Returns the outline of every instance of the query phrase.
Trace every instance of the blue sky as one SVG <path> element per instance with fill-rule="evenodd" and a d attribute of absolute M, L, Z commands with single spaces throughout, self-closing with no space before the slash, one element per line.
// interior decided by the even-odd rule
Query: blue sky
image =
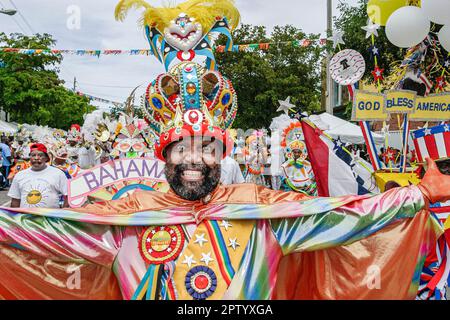
<path fill-rule="evenodd" d="M 55 49 L 147 49 L 147 43 L 143 32 L 137 25 L 139 12 L 131 12 L 124 23 L 115 21 L 113 13 L 117 0 L 0 0 L 0 7 L 7 9 L 17 7 L 20 13 L 14 16 L 0 15 L 0 30 L 7 33 L 20 32 L 28 34 L 49 32 L 57 41 Z M 100 58 L 85 56 L 74 56 L 66 55 L 61 66 L 60 77 L 65 80 L 67 87 L 73 87 L 73 79 L 76 75 L 78 84 L 77 89 L 85 93 L 115 101 L 123 102 L 135 86 L 142 85 L 138 92 L 143 92 L 147 84 L 160 73 L 164 72 L 163 68 L 156 59 L 150 56 L 104 56 Z M 269 31 L 276 25 L 293 24 L 307 33 L 324 33 L 326 29 L 326 0 L 279 0 L 275 1 L 259 0 L 237 0 L 236 4 L 241 13 L 242 23 L 266 26 Z M 70 28 L 67 25 L 74 8 L 80 12 L 80 28 Z M 158 0 L 147 0 L 151 5 L 160 6 L 163 2 Z M 339 0 L 333 0 L 334 8 L 333 15 L 340 15 L 336 8 Z M 346 0 L 347 3 L 356 4 L 358 0 Z M 92 103 L 101 107 L 102 103 Z"/>

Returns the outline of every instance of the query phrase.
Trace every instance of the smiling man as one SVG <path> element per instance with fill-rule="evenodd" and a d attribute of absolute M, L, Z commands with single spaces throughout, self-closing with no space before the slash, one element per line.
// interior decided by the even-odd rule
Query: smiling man
<path fill-rule="evenodd" d="M 221 171 L 220 162 L 221 156 L 219 151 L 215 154 L 217 149 L 223 152 L 222 144 L 214 139 L 200 137 L 196 137 L 192 139 L 190 137 L 177 142 L 173 143 L 167 147 L 166 155 L 165 176 L 173 191 L 182 198 L 192 201 L 200 200 L 208 195 L 216 188 L 220 181 Z"/>
<path fill-rule="evenodd" d="M 380 195 L 348 196 L 337 198 L 316 198 L 293 192 L 274 191 L 254 184 L 220 185 L 220 161 L 233 150 L 233 142 L 228 132 L 237 114 L 237 97 L 231 82 L 214 69 L 212 60 L 204 66 L 192 61 L 192 55 L 212 53 L 207 31 L 198 46 L 183 47 L 175 37 L 172 44 L 154 45 L 165 33 L 157 28 L 189 30 L 189 24 L 199 20 L 205 25 L 202 30 L 228 31 L 228 16 L 236 26 L 239 18 L 232 1 L 191 0 L 172 8 L 156 9 L 142 1 L 126 1 L 119 2 L 116 15 L 121 17 L 130 7 L 145 6 L 144 22 L 150 38 L 155 55 L 169 63 L 176 58 L 183 60 L 150 83 L 146 91 L 144 112 L 146 119 L 159 136 L 154 156 L 167 164 L 166 175 L 171 187 L 168 193 L 137 191 L 128 197 L 69 210 L 0 209 L 0 243 L 4 249 L 0 254 L 0 297 L 31 299 L 214 299 L 265 299 L 282 298 L 313 299 L 414 299 L 419 285 L 419 276 L 426 254 L 442 233 L 442 228 L 428 210 L 428 203 L 450 199 L 450 177 L 440 174 L 434 162 L 429 161 L 429 170 L 419 185 L 392 189 Z M 48 267 L 53 263 L 79 270 L 79 286 L 66 286 L 68 274 Z M 176 91 L 166 96 L 167 78 L 177 83 Z M 217 91 L 213 94 L 202 85 L 204 81 L 216 83 Z M 374 276 L 382 284 L 381 288 L 371 285 Z M 300 259 L 284 260 L 294 254 Z"/>
<path fill-rule="evenodd" d="M 60 197 L 63 196 L 64 207 L 68 207 L 67 196 L 67 179 L 63 171 L 48 165 L 49 157 L 45 145 L 37 143 L 30 146 L 30 159 L 31 167 L 16 174 L 14 178 L 10 189 L 8 195 L 11 199 L 11 208 L 60 208 Z"/>

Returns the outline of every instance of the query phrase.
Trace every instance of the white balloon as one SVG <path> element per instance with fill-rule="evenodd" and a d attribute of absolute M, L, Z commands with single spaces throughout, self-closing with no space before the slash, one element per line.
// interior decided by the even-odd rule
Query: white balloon
<path fill-rule="evenodd" d="M 438 37 L 441 44 L 444 49 L 448 52 L 450 52 L 450 25 L 444 25 L 439 32 Z"/>
<path fill-rule="evenodd" d="M 389 18 L 386 24 L 386 35 L 390 42 L 396 46 L 403 48 L 408 48 L 416 45 L 422 42 L 427 36 L 430 30 L 430 22 L 419 7 L 411 6 L 405 6 L 395 11 Z"/>
<path fill-rule="evenodd" d="M 450 0 L 421 0 L 421 6 L 423 10 L 425 15 L 433 22 L 439 24 L 445 25 L 446 24 L 450 24 Z"/>

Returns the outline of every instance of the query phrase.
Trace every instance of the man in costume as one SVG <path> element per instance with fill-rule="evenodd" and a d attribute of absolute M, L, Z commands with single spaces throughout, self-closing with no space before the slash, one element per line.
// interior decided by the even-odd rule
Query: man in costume
<path fill-rule="evenodd" d="M 283 131 L 281 146 L 283 145 L 287 161 L 283 163 L 282 168 L 284 175 L 283 188 L 287 191 L 294 191 L 317 197 L 317 186 L 315 180 L 313 171 L 310 163 L 306 160 L 307 156 L 306 146 L 302 138 L 303 136 L 300 122 L 295 122 L 286 127 Z"/>
<path fill-rule="evenodd" d="M 246 183 L 254 183 L 260 185 L 265 185 L 264 170 L 264 166 L 266 163 L 268 158 L 267 149 L 263 141 L 263 131 L 255 131 L 252 135 L 247 138 L 245 151 L 244 149 L 246 167 L 245 180 Z"/>
<path fill-rule="evenodd" d="M 13 210 L 5 208 L 0 211 L 0 298 L 37 298 L 212 299 L 266 299 L 284 297 L 291 287 L 297 288 L 297 283 L 287 283 L 278 270 L 284 256 L 298 252 L 303 256 L 295 267 L 301 271 L 299 281 L 305 285 L 291 297 L 298 298 L 415 298 L 418 283 L 417 272 L 421 267 L 424 252 L 442 232 L 440 225 L 427 211 L 428 202 L 443 201 L 450 198 L 450 178 L 439 173 L 433 161 L 421 185 L 394 189 L 378 196 L 351 196 L 336 198 L 312 198 L 298 193 L 275 191 L 252 184 L 244 185 L 220 186 L 220 160 L 232 150 L 233 144 L 227 132 L 236 114 L 236 97 L 230 81 L 217 72 L 209 70 L 194 62 L 185 61 L 175 66 L 158 78 L 170 77 L 179 84 L 178 98 L 170 101 L 164 93 L 164 81 L 151 82 L 146 95 L 147 119 L 161 135 L 155 150 L 156 157 L 166 162 L 165 173 L 172 189 L 167 193 L 137 191 L 127 198 L 89 206 L 76 210 Z M 195 11 L 201 10 L 200 1 L 191 0 L 169 11 L 180 18 L 173 30 L 193 29 L 189 5 L 196 4 Z M 226 99 L 209 100 L 201 91 L 201 81 L 213 72 L 220 84 L 217 97 L 229 95 Z M 230 1 L 210 1 L 206 11 L 219 4 L 220 11 L 213 14 L 218 23 L 225 23 L 224 16 L 234 12 L 225 10 Z M 371 288 L 366 271 L 376 265 L 382 288 Z M 80 283 L 66 283 L 71 270 L 79 270 Z M 120 1 L 118 13 L 138 2 Z M 161 12 L 146 4 L 150 19 Z M 190 58 L 183 51 L 178 57 Z M 146 25 L 155 25 L 149 20 Z"/>
<path fill-rule="evenodd" d="M 68 155 L 68 160 L 69 164 L 74 164 L 78 163 L 80 144 L 80 143 L 82 139 L 81 131 L 81 127 L 77 124 L 73 124 L 67 134 L 67 144 L 66 148 Z"/>
<path fill-rule="evenodd" d="M 27 169 L 29 166 L 29 157 L 30 149 L 28 143 L 28 137 L 29 133 L 22 127 L 16 135 L 15 140 L 12 145 L 12 148 L 14 156 L 14 161 L 9 174 L 7 178 L 11 181 L 14 177 L 19 171 Z"/>

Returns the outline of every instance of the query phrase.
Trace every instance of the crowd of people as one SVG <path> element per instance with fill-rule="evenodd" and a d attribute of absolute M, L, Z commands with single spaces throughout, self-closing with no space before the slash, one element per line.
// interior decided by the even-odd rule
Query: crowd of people
<path fill-rule="evenodd" d="M 115 159 L 140 157 L 154 159 L 155 138 L 144 121 L 124 114 L 116 121 L 109 119 L 108 115 L 97 111 L 87 116 L 86 124 L 81 127 L 75 124 L 67 132 L 59 129 L 39 128 L 32 130 L 23 127 L 14 135 L 7 137 L 3 135 L 1 144 L 3 164 L 2 169 L 3 188 L 8 189 L 8 195 L 11 199 L 11 207 L 32 207 L 47 208 L 68 207 L 67 196 L 68 180 L 98 165 Z M 316 194 L 314 188 L 315 184 L 311 166 L 307 160 L 307 152 L 304 142 L 297 140 L 288 142 L 290 145 L 284 158 L 282 181 L 275 181 L 271 175 L 271 157 L 270 138 L 262 131 L 255 131 L 241 144 L 242 139 L 234 138 L 234 150 L 221 161 L 221 175 L 220 182 L 224 185 L 247 183 L 254 183 L 278 190 L 282 189 L 288 191 L 304 188 L 312 195 Z M 303 172 L 306 167 L 307 173 Z"/>

